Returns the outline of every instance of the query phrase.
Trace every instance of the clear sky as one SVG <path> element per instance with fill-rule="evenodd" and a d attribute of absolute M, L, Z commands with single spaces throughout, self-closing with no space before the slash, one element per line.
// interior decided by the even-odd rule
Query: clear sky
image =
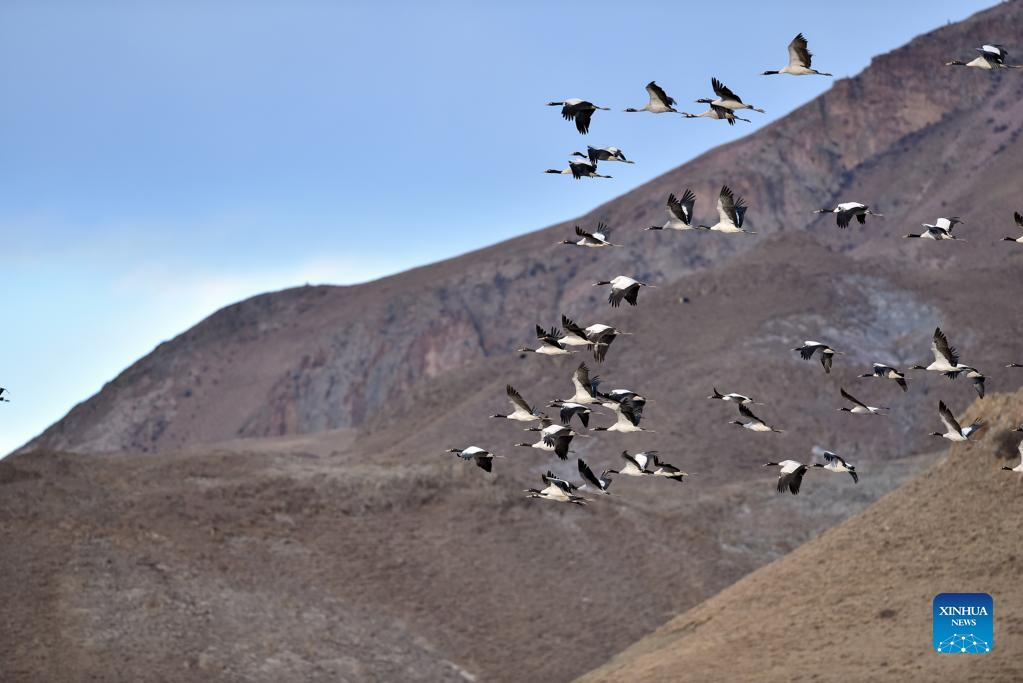
<path fill-rule="evenodd" d="M 832 79 L 758 76 L 786 64 L 786 44 L 798 31 L 807 34 L 817 67 L 843 77 L 857 73 L 877 54 L 897 47 L 919 33 L 961 19 L 991 3 L 966 1 L 821 3 L 539 2 L 289 2 L 1 0 L 0 5 L 0 304 L 0 385 L 9 388 L 13 402 L 0 405 L 0 455 L 25 442 L 138 358 L 225 304 L 265 291 L 303 283 L 358 283 L 502 240 L 579 214 L 721 143 L 748 133 L 821 93 Z M 544 102 L 579 96 L 619 110 L 646 103 L 645 84 L 654 78 L 689 111 L 703 111 L 692 99 L 708 96 L 711 75 L 768 112 L 738 125 L 668 116 L 598 112 L 585 138 Z M 620 146 L 637 164 L 609 166 L 614 180 L 575 180 L 542 174 L 588 143 Z M 974 46 L 950 46 L 950 56 L 966 55 Z"/>

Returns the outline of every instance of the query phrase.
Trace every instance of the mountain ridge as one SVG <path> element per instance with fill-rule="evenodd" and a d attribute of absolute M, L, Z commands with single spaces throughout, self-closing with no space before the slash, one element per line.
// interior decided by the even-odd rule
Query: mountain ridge
<path fill-rule="evenodd" d="M 827 232 L 828 220 L 811 215 L 810 209 L 854 192 L 892 154 L 941 127 L 944 120 L 971 118 L 975 106 L 990 106 L 990 100 L 1021 93 L 1017 83 L 1001 74 L 965 74 L 939 66 L 950 47 L 1022 17 L 1018 3 L 1009 3 L 935 30 L 875 59 L 859 76 L 837 80 L 831 90 L 756 132 L 713 149 L 587 213 L 579 223 L 600 215 L 634 238 L 614 255 L 551 253 L 551 237 L 576 221 L 567 221 L 478 250 L 361 285 L 305 291 L 302 287 L 249 299 L 215 313 L 191 330 L 160 346 L 22 449 L 45 448 L 86 452 L 132 450 L 148 452 L 244 436 L 302 433 L 362 425 L 369 415 L 423 381 L 470 362 L 507 352 L 527 339 L 537 318 L 555 320 L 562 309 L 587 318 L 604 310 L 601 297 L 588 286 L 591 280 L 621 272 L 664 283 L 696 270 L 721 266 L 757 245 L 757 238 L 681 239 L 643 234 L 637 228 L 661 218 L 666 194 L 688 185 L 698 193 L 697 219 L 711 213 L 717 190 L 724 181 L 750 202 L 749 223 L 764 236 L 782 230 L 810 231 L 831 248 L 849 249 L 865 257 L 877 254 L 877 245 L 853 244 L 855 231 Z M 264 346 L 289 346 L 288 353 L 276 354 L 260 348 L 246 368 L 209 347 L 232 343 L 230 333 L 253 329 L 264 336 Z M 169 371 L 198 375 L 207 356 L 238 368 L 218 380 L 219 390 L 189 386 L 190 379 L 174 380 Z M 910 211 L 910 202 L 887 183 L 874 192 L 894 221 Z M 126 387 L 139 372 L 164 376 L 165 383 Z M 196 347 L 205 328 L 225 329 L 225 335 Z M 304 338 L 277 332 L 274 320 L 302 331 Z M 885 259 L 907 258 L 908 245 L 891 248 Z M 264 317 L 232 328 L 244 310 Z M 178 399 L 186 393 L 198 407 L 193 412 Z M 286 304 L 297 297 L 307 300 L 305 307 Z M 1018 117 L 1010 134 L 1014 145 L 1019 131 Z M 977 215 L 997 215 L 982 205 Z M 279 306 L 263 296 L 281 297 Z"/>

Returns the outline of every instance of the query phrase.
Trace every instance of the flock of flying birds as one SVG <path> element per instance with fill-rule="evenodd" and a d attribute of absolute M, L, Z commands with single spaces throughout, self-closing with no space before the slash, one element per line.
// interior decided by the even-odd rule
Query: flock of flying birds
<path fill-rule="evenodd" d="M 651 431 L 640 426 L 647 398 L 629 389 L 600 390 L 600 380 L 582 362 L 571 376 L 575 391 L 571 398 L 551 400 L 546 407 L 558 410 L 558 422 L 532 407 L 510 384 L 506 390 L 513 412 L 491 417 L 536 424 L 525 430 L 540 433 L 537 442 L 515 445 L 551 452 L 566 461 L 573 438 L 592 436 L 573 430 L 573 418 L 586 430 L 595 405 L 612 411 L 617 420 L 609 426 L 594 426 L 590 431 L 630 433 Z M 657 451 L 622 452 L 624 467 L 604 469 L 599 477 L 581 457 L 576 464 L 583 483 L 575 484 L 548 471 L 542 478 L 544 489 L 527 489 L 528 497 L 582 505 L 589 500 L 580 493 L 610 494 L 611 476 L 658 477 L 682 483 L 688 474 L 661 459 Z M 562 315 L 562 330 L 536 327 L 537 349 L 523 348 L 519 352 L 550 356 L 568 355 L 576 351 L 569 347 L 585 347 L 598 363 L 603 362 L 614 339 L 629 333 L 599 322 L 584 328 Z M 696 195 L 687 188 L 680 198 L 670 193 L 667 202 L 667 223 L 645 229 L 656 231 L 706 230 L 724 233 L 756 234 L 743 227 L 747 205 L 725 185 L 717 198 L 718 222 L 709 226 L 693 224 Z M 676 113 L 688 118 L 711 118 L 734 125 L 739 110 L 765 111 L 747 103 L 717 78 L 710 80 L 716 97 L 695 100 L 710 107 L 699 115 L 676 110 L 675 101 L 653 80 L 645 86 L 650 100 L 641 108 L 627 108 L 625 112 Z M 808 465 L 790 459 L 763 465 L 779 468 L 777 491 L 796 494 L 809 467 L 849 474 L 855 482 L 859 481 L 855 466 L 831 450 L 813 449 L 825 462 Z M 974 367 L 959 362 L 959 355 L 938 327 L 932 338 L 933 363 L 909 369 L 937 372 L 952 380 L 965 374 L 983 399 L 985 375 Z M 632 163 L 618 147 L 588 147 L 587 153 L 573 152 L 566 170 L 550 170 L 546 173 L 608 178 L 597 173 L 598 162 Z M 779 70 L 763 71 L 763 75 L 833 75 L 811 68 L 813 56 L 801 32 L 788 45 L 789 64 Z M 731 423 L 755 432 L 781 432 L 755 415 L 749 406 L 764 405 L 738 393 L 721 394 L 716 387 L 708 398 L 736 404 L 741 419 Z M 615 309 L 624 301 L 637 306 L 640 289 L 655 286 L 620 274 L 612 279 L 595 282 L 593 286 L 609 286 L 608 303 Z M 588 134 L 594 112 L 610 109 L 579 98 L 547 103 L 561 108 L 563 118 L 574 122 L 579 133 Z M 989 70 L 1023 67 L 1005 64 L 1008 54 L 1001 45 L 986 44 L 976 49 L 979 55 L 970 62 L 952 60 L 946 64 Z M 938 403 L 938 412 L 945 431 L 930 434 L 956 442 L 966 441 L 984 425 L 980 421 L 962 427 L 943 401 Z M 835 214 L 838 227 L 846 228 L 853 219 L 864 225 L 867 216 L 883 217 L 861 202 L 846 202 L 815 212 Z M 608 227 L 601 222 L 593 232 L 575 227 L 576 240 L 565 240 L 559 243 L 589 248 L 614 247 Z M 963 221 L 957 217 L 941 217 L 922 232 L 905 237 L 938 240 L 959 240 L 952 230 Z M 794 350 L 806 361 L 818 355 L 825 372 L 830 373 L 836 350 L 826 343 L 809 340 Z M 491 473 L 496 454 L 477 445 L 449 451 Z M 890 366 L 874 362 L 872 371 L 860 376 L 887 379 L 908 390 L 905 374 Z M 867 405 L 842 388 L 841 395 L 851 405 L 840 409 L 854 414 L 883 415 L 887 407 Z M 1014 213 L 1015 226 L 1023 231 L 1023 215 Z M 1004 469 L 1023 473 L 1023 442 L 1019 466 Z M 7 389 L 0 387 L 0 402 L 9 402 Z M 1023 244 L 1023 236 L 1002 238 Z M 1023 364 L 1011 363 L 1005 367 L 1021 368 Z"/>
<path fill-rule="evenodd" d="M 513 412 L 491 417 L 535 425 L 525 430 L 538 433 L 538 441 L 514 445 L 551 452 L 567 461 L 573 439 L 593 437 L 587 432 L 649 433 L 641 425 L 647 398 L 627 388 L 602 391 L 599 377 L 591 376 L 586 363 L 581 363 L 571 377 L 575 392 L 570 398 L 550 400 L 546 408 L 557 410 L 557 420 L 538 410 L 510 385 L 505 389 Z M 682 483 L 689 474 L 661 459 L 658 451 L 622 452 L 623 466 L 603 469 L 599 477 L 581 457 L 577 461 L 580 484 L 548 472 L 541 476 L 544 487 L 526 489 L 527 497 L 580 505 L 590 500 L 584 493 L 610 495 L 612 476 L 655 477 Z M 602 322 L 583 327 L 562 314 L 562 330 L 535 325 L 537 348 L 521 348 L 518 352 L 549 356 L 568 356 L 584 346 L 602 364 L 615 338 L 630 334 Z M 653 231 L 709 230 L 714 232 L 756 234 L 743 227 L 747 205 L 727 185 L 722 187 L 717 200 L 718 222 L 710 226 L 694 224 L 695 193 L 686 188 L 680 198 L 670 193 L 667 202 L 667 223 L 646 228 Z M 716 77 L 710 82 L 717 97 L 695 100 L 711 107 L 699 115 L 676 110 L 676 101 L 652 80 L 646 87 L 650 100 L 641 108 L 627 108 L 625 112 L 676 113 L 691 119 L 703 117 L 735 123 L 738 110 L 764 111 L 745 102 Z M 793 460 L 764 463 L 764 467 L 778 467 L 777 491 L 798 494 L 805 472 L 815 468 L 848 475 L 858 483 L 857 467 L 836 453 L 815 446 L 812 453 L 824 461 L 806 464 Z M 964 363 L 939 326 L 931 339 L 932 363 L 912 366 L 910 370 L 935 372 L 953 381 L 962 375 L 971 380 L 980 399 L 984 397 L 986 376 L 975 367 Z M 632 163 L 620 148 L 589 146 L 586 154 L 574 151 L 565 170 L 549 169 L 546 173 L 569 174 L 574 178 L 611 177 L 597 173 L 598 162 Z M 755 415 L 750 406 L 763 404 L 741 393 L 720 393 L 716 387 L 708 398 L 735 404 L 740 418 L 731 423 L 754 432 L 782 432 Z M 636 307 L 641 288 L 656 286 L 620 274 L 612 279 L 596 281 L 593 286 L 609 286 L 608 303 L 616 309 L 624 302 Z M 788 45 L 789 63 L 781 69 L 762 73 L 832 76 L 814 69 L 806 38 L 800 33 Z M 574 123 L 579 133 L 587 134 L 595 111 L 610 109 L 579 98 L 547 103 L 561 108 L 562 117 Z M 938 417 L 945 431 L 930 434 L 955 442 L 965 442 L 984 426 L 982 420 L 963 427 L 943 401 L 938 402 Z M 947 65 L 982 69 L 1023 68 L 1006 64 L 1007 53 L 1001 45 L 987 44 L 977 49 L 979 55 L 970 62 L 950 61 Z M 834 214 L 838 228 L 847 228 L 853 220 L 865 225 L 867 216 L 884 217 L 863 203 L 850 201 L 814 212 Z M 591 232 L 575 226 L 575 239 L 562 240 L 559 244 L 588 248 L 614 247 L 608 226 L 602 222 Z M 806 361 L 817 355 L 825 372 L 830 374 L 835 356 L 843 354 L 826 342 L 808 340 L 794 350 Z M 936 240 L 961 240 L 953 231 L 963 221 L 958 217 L 941 217 L 932 224 L 922 224 L 926 231 L 905 237 Z M 479 446 L 447 450 L 491 473 L 494 459 L 501 456 Z M 871 370 L 859 377 L 891 380 L 904 392 L 909 390 L 905 373 L 889 365 L 874 362 Z M 841 387 L 841 397 L 850 404 L 838 410 L 865 415 L 885 415 L 888 407 L 867 405 Z M 590 419 L 598 407 L 611 411 L 616 419 L 610 426 L 590 426 Z M 1023 442 L 1019 466 L 1002 468 L 1023 473 Z M 1023 231 L 1023 214 L 1014 214 L 1016 226 Z M 1023 236 L 1002 238 L 1023 244 Z M 1009 363 L 1006 367 L 1023 367 L 1020 363 Z"/>

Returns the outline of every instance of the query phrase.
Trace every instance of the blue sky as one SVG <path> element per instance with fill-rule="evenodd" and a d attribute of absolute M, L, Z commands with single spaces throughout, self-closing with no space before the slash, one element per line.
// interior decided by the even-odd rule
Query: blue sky
<path fill-rule="evenodd" d="M 922 32 L 965 17 L 990 3 L 964 1 L 823 3 L 521 2 L 493 5 L 475 2 L 49 2 L 6 0 L 0 5 L 0 224 L 3 328 L 0 381 L 13 395 L 0 413 L 0 455 L 28 440 L 141 356 L 225 304 L 261 292 L 300 284 L 360 282 L 453 255 L 577 215 L 721 143 L 750 132 L 826 90 L 832 79 L 757 76 L 786 64 L 786 44 L 799 30 L 808 35 L 816 66 L 844 77 L 859 72 L 874 55 L 896 47 Z M 646 103 L 643 85 L 653 78 L 690 111 L 702 111 L 692 100 L 708 95 L 712 75 L 769 112 L 732 128 L 713 121 L 599 112 L 585 138 L 543 102 L 584 97 L 617 110 Z M 611 181 L 579 181 L 542 174 L 588 143 L 620 146 L 637 164 L 613 166 Z M 950 46 L 950 57 L 967 53 L 972 46 Z"/>

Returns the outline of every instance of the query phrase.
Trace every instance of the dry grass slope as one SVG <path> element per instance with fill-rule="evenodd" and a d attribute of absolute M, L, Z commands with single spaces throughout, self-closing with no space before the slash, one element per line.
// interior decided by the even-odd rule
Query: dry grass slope
<path fill-rule="evenodd" d="M 979 442 L 952 446 L 942 461 L 862 513 L 678 617 L 621 653 L 605 666 L 583 677 L 581 681 L 676 681 L 683 671 L 688 680 L 741 681 L 1018 681 L 1023 679 L 1023 615 L 1019 608 L 1023 601 L 1023 554 L 1019 542 L 1023 521 L 1023 484 L 1017 474 L 998 470 L 1004 464 L 1016 465 L 1018 435 L 1008 432 L 1023 421 L 1023 393 L 990 396 L 967 410 L 967 420 L 982 416 L 989 424 Z M 931 648 L 931 599 L 939 592 L 990 592 L 995 602 L 995 648 L 990 654 L 974 656 L 937 655 Z M 811 474 L 804 483 L 807 489 L 819 484 Z"/>

